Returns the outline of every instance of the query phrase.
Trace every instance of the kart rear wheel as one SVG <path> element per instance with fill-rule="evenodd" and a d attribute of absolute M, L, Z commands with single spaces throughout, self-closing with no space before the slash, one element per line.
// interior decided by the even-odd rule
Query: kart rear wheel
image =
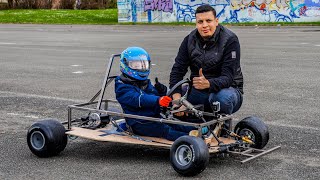
<path fill-rule="evenodd" d="M 184 176 L 193 176 L 198 174 L 202 172 L 206 167 L 209 161 L 209 153 L 208 148 L 203 139 L 199 138 L 200 137 L 187 136 L 183 136 L 179 138 L 173 143 L 173 144 L 170 150 L 170 160 L 171 164 L 175 171 Z"/>
<path fill-rule="evenodd" d="M 57 155 L 62 151 L 64 150 L 67 144 L 67 136 L 65 133 L 65 129 L 63 125 L 58 121 L 53 119 L 45 119 L 47 120 L 42 120 L 35 123 L 29 128 L 27 135 L 27 142 L 28 146 L 32 153 L 38 156 L 39 157 L 49 157 Z"/>
<path fill-rule="evenodd" d="M 246 136 L 256 144 L 250 145 L 250 147 L 261 149 L 268 143 L 269 137 L 269 133 L 268 128 L 262 120 L 257 117 L 251 116 L 245 118 L 238 123 L 237 124 L 235 127 L 234 132 L 237 134 L 241 136 Z"/>

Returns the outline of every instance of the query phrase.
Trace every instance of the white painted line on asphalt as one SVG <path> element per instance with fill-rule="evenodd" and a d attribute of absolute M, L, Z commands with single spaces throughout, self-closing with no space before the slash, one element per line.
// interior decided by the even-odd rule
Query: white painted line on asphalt
<path fill-rule="evenodd" d="M 305 45 L 310 43 L 299 43 Z"/>
<path fill-rule="evenodd" d="M 7 113 L 7 115 L 19 116 L 21 114 L 13 113 Z"/>
<path fill-rule="evenodd" d="M 39 119 L 39 117 L 32 115 L 28 115 L 24 116 L 24 117 L 36 119 Z"/>
<path fill-rule="evenodd" d="M 84 72 L 80 71 L 74 71 L 76 72 L 71 72 L 75 74 L 80 74 Z"/>
<path fill-rule="evenodd" d="M 52 100 L 68 101 L 76 103 L 83 103 L 89 101 L 87 100 L 82 100 L 84 99 L 77 100 L 73 99 L 63 98 L 47 96 L 32 94 L 20 93 L 5 91 L 0 91 L 0 94 L 6 94 L 10 95 L 14 97 L 19 97 L 36 98 Z"/>
<path fill-rule="evenodd" d="M 75 64 L 76 65 L 70 65 L 73 67 L 79 67 L 83 65 L 79 65 Z"/>
<path fill-rule="evenodd" d="M 157 64 L 152 64 L 150 65 L 155 66 Z"/>
<path fill-rule="evenodd" d="M 4 42 L 0 42 L 0 45 L 15 45 L 17 43 L 10 43 Z"/>
<path fill-rule="evenodd" d="M 265 122 L 266 124 L 271 125 L 283 127 L 297 128 L 298 129 L 313 130 L 320 131 L 320 128 L 314 127 L 305 126 L 297 125 L 293 125 L 281 123 L 273 122 Z"/>
<path fill-rule="evenodd" d="M 9 46 L 5 46 L 1 48 L 19 49 L 26 50 L 32 49 L 31 50 L 51 51 L 61 51 L 65 52 L 66 51 L 65 47 L 64 49 L 48 48 L 31 47 L 25 47 Z M 92 49 L 88 50 L 83 49 L 81 50 L 72 49 L 68 49 L 68 51 L 77 52 L 92 52 L 90 53 L 97 52 L 101 52 L 105 53 L 104 49 L 103 51 L 101 51 Z"/>
<path fill-rule="evenodd" d="M 320 47 L 320 45 L 314 45 L 319 47 Z"/>
<path fill-rule="evenodd" d="M 15 113 L 7 113 L 7 115 L 16 116 L 18 116 L 28 118 L 39 119 L 39 117 L 38 116 L 30 115 L 21 114 Z"/>
<path fill-rule="evenodd" d="M 274 126 L 283 127 L 295 128 L 300 129 L 309 130 L 313 130 L 320 131 L 320 128 L 315 127 L 303 126 L 299 125 L 295 125 L 287 124 L 279 122 L 264 122 L 265 124 Z M 234 124 L 238 123 L 241 120 L 235 116 L 233 119 L 234 120 Z"/>

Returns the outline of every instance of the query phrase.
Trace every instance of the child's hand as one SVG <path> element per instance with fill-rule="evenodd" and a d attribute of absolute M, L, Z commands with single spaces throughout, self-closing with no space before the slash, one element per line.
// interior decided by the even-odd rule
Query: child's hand
<path fill-rule="evenodd" d="M 169 105 L 172 100 L 169 96 L 163 96 L 159 98 L 159 105 L 163 107 L 168 107 Z"/>
<path fill-rule="evenodd" d="M 163 95 L 167 93 L 167 87 L 163 84 L 159 82 L 157 76 L 155 79 L 155 86 L 154 84 L 156 91 L 157 89 L 158 93 L 162 95 L 163 93 Z"/>

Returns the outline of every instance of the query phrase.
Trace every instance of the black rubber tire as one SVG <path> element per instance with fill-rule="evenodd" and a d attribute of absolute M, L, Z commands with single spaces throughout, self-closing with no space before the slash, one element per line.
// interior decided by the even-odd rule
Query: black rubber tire
<path fill-rule="evenodd" d="M 68 140 L 67 136 L 65 133 L 65 129 L 63 125 L 58 121 L 54 119 L 46 119 L 34 123 L 29 129 L 27 135 L 27 142 L 28 146 L 32 153 L 39 157 L 49 157 L 58 155 L 60 152 L 64 150 L 67 144 L 67 140 Z"/>
<path fill-rule="evenodd" d="M 175 141 L 171 147 L 170 152 L 170 160 L 171 164 L 175 171 L 184 176 L 194 176 L 202 172 L 206 167 L 209 161 L 209 153 L 208 148 L 203 139 L 199 138 L 200 137 L 186 136 L 182 136 Z M 186 155 L 186 153 L 190 153 L 190 157 L 188 158 L 180 157 Z"/>
<path fill-rule="evenodd" d="M 252 132 L 254 136 L 251 140 L 253 140 L 255 144 L 249 146 L 251 147 L 259 149 L 261 149 L 267 145 L 269 138 L 269 133 L 268 128 L 264 122 L 260 119 L 257 117 L 251 116 L 245 118 L 239 122 L 237 124 L 234 129 L 234 132 L 239 135 L 243 135 L 246 131 L 250 133 Z"/>

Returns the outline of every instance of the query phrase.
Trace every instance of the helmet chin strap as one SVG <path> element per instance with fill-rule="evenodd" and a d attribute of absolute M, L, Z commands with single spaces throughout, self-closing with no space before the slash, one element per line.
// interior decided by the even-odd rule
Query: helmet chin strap
<path fill-rule="evenodd" d="M 130 84 L 139 88 L 143 90 L 147 88 L 149 81 L 149 79 L 143 80 L 137 80 L 131 77 L 126 75 L 127 74 L 122 73 L 120 76 L 120 79 L 124 82 Z"/>

